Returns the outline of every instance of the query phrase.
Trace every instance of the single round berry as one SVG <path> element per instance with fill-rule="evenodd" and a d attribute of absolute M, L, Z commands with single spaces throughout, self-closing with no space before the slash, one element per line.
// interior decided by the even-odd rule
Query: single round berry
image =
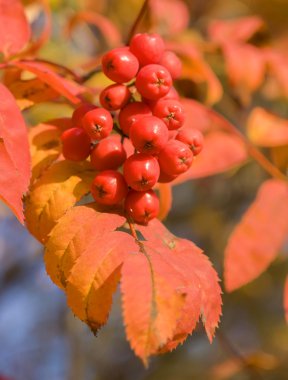
<path fill-rule="evenodd" d="M 193 154 L 187 145 L 177 140 L 170 140 L 165 147 L 160 153 L 158 158 L 161 172 L 163 172 L 169 175 L 178 175 L 187 171 L 191 167 L 193 159 Z"/>
<path fill-rule="evenodd" d="M 110 79 L 115 82 L 120 83 L 124 83 L 128 82 L 133 79 L 136 75 L 138 71 L 139 67 L 139 63 L 135 55 L 130 52 L 128 48 L 116 48 L 111 50 L 103 56 L 102 61 L 102 68 L 105 75 Z"/>
<path fill-rule="evenodd" d="M 169 183 L 176 179 L 179 176 L 177 175 L 170 175 L 160 170 L 160 175 L 158 181 L 160 183 Z"/>
<path fill-rule="evenodd" d="M 172 79 L 177 79 L 181 76 L 182 70 L 182 63 L 178 56 L 175 53 L 171 51 L 165 51 L 162 56 L 160 62 L 158 63 L 166 68 L 167 68 L 171 75 Z"/>
<path fill-rule="evenodd" d="M 133 54 L 137 57 L 141 66 L 142 66 L 159 62 L 161 58 L 165 48 L 164 42 L 160 35 L 155 33 L 154 34 L 142 33 L 134 35 L 130 42 L 130 49 Z"/>
<path fill-rule="evenodd" d="M 119 135 L 112 135 L 100 141 L 94 148 L 91 153 L 91 163 L 94 168 L 99 171 L 111 169 L 116 169 L 122 165 L 125 161 L 127 156 L 124 148 L 121 142 L 121 139 Z"/>
<path fill-rule="evenodd" d="M 160 171 L 159 165 L 157 160 L 155 157 L 145 154 L 134 154 L 128 158 L 125 162 L 123 167 L 123 171 L 124 177 L 128 185 L 133 189 L 137 191 L 145 191 L 151 189 L 157 182 L 159 177 Z"/>
<path fill-rule="evenodd" d="M 150 109 L 145 103 L 141 102 L 133 102 L 128 104 L 123 108 L 121 109 L 118 118 L 120 127 L 125 135 L 129 136 L 131 126 L 137 121 L 141 119 L 141 118 L 145 116 L 152 115 L 152 113 Z"/>
<path fill-rule="evenodd" d="M 139 120 L 134 123 L 130 130 L 130 138 L 136 150 L 143 153 L 152 154 L 150 155 L 158 154 L 165 146 L 168 140 L 168 131 L 167 127 L 164 122 L 160 119 L 154 116 L 145 116 Z"/>
<path fill-rule="evenodd" d="M 159 210 L 159 200 L 153 190 L 146 191 L 142 192 L 131 190 L 126 197 L 124 207 L 128 217 L 132 218 L 135 222 L 143 224 L 147 224 L 150 220 L 158 216 Z"/>
<path fill-rule="evenodd" d="M 111 115 L 106 109 L 102 108 L 98 108 L 91 111 L 87 112 L 84 116 L 82 120 L 83 127 L 86 132 L 90 137 L 92 141 L 95 140 L 100 140 L 107 137 L 111 132 L 113 128 L 113 120 Z"/>
<path fill-rule="evenodd" d="M 121 108 L 125 106 L 129 100 L 131 96 L 131 94 L 128 87 L 122 84 L 113 84 L 104 89 L 100 94 L 100 102 L 102 106 L 106 109 L 111 111 L 120 109 Z"/>
<path fill-rule="evenodd" d="M 125 198 L 128 191 L 127 185 L 122 174 L 114 170 L 106 170 L 96 175 L 92 183 L 91 190 L 92 195 L 96 202 L 106 205 L 115 205 L 121 202 Z"/>
<path fill-rule="evenodd" d="M 63 155 L 65 159 L 73 161 L 80 161 L 84 160 L 89 156 L 91 147 L 91 142 L 89 137 L 86 133 L 82 128 L 78 128 L 74 128 L 68 129 L 62 133 L 61 137 L 62 143 Z"/>
<path fill-rule="evenodd" d="M 185 119 L 185 113 L 184 108 L 180 102 L 173 100 L 168 100 L 159 100 L 153 109 L 153 114 L 157 117 L 163 120 L 167 126 L 169 130 L 175 130 L 181 128 L 184 123 Z"/>
<path fill-rule="evenodd" d="M 72 126 L 75 127 L 83 127 L 82 122 L 82 120 L 85 114 L 90 111 L 97 108 L 97 107 L 92 104 L 88 103 L 83 103 L 75 109 L 72 115 Z"/>
<path fill-rule="evenodd" d="M 180 131 L 179 131 L 175 138 L 180 141 L 189 146 L 195 156 L 199 154 L 202 151 L 203 147 L 204 138 L 201 132 L 198 130 L 194 128 L 184 128 Z"/>
<path fill-rule="evenodd" d="M 172 79 L 170 74 L 168 70 L 163 66 L 154 64 L 149 65 L 145 66 L 141 69 L 137 75 L 135 84 L 138 91 L 143 97 L 149 99 L 156 100 L 166 95 L 169 91 L 172 85 Z"/>

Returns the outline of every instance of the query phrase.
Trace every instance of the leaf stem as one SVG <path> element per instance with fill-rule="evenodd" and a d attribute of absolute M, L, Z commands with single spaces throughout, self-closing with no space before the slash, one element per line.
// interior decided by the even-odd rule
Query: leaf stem
<path fill-rule="evenodd" d="M 149 0 L 145 0 L 140 10 L 138 15 L 133 24 L 130 30 L 127 38 L 126 43 L 128 45 L 131 39 L 135 33 L 138 27 L 138 26 L 145 14 L 149 5 Z"/>

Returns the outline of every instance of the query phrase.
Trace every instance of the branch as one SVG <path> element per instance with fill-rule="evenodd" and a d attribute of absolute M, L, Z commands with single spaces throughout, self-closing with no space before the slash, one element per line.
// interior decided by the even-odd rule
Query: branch
<path fill-rule="evenodd" d="M 149 4 L 149 0 L 145 0 L 136 19 L 135 20 L 131 28 L 126 41 L 126 45 L 128 45 L 131 39 L 135 33 L 139 25 L 139 24 L 144 16 L 146 11 L 147 11 Z"/>

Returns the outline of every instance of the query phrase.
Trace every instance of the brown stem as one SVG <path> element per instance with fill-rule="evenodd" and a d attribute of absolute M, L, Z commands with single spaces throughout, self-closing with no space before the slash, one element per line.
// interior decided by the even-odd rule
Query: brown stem
<path fill-rule="evenodd" d="M 94 75 L 102 71 L 102 68 L 100 64 L 99 66 L 96 66 L 98 67 L 92 69 L 92 70 L 88 72 L 83 75 L 82 76 L 81 78 L 82 82 L 85 82 L 92 78 L 93 76 Z"/>
<path fill-rule="evenodd" d="M 128 45 L 131 39 L 135 33 L 137 29 L 139 24 L 144 16 L 147 9 L 149 5 L 149 0 L 145 0 L 136 19 L 135 20 L 131 28 L 127 38 L 126 43 Z"/>
<path fill-rule="evenodd" d="M 135 226 L 131 219 L 129 218 L 127 218 L 127 219 L 131 233 L 134 238 L 138 244 L 139 241 L 137 237 L 137 232 L 136 234 Z"/>

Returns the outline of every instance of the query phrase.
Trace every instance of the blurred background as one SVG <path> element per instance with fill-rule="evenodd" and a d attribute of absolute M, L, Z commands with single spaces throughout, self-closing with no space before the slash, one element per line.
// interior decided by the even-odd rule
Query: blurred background
<path fill-rule="evenodd" d="M 248 379 L 288 380 L 288 329 L 284 319 L 282 301 L 283 285 L 288 267 L 288 249 L 287 245 L 266 273 L 250 284 L 231 294 L 223 294 L 223 318 L 214 342 L 210 345 L 200 324 L 192 336 L 174 352 L 152 359 L 148 370 L 144 369 L 141 363 L 133 354 L 126 340 L 122 323 L 119 292 L 116 294 L 113 309 L 108 323 L 95 338 L 87 326 L 74 317 L 68 308 L 63 293 L 47 278 L 42 256 L 43 249 L 37 241 L 21 226 L 4 205 L 0 202 L 0 380 L 195 380 L 244 380 Z M 222 279 L 223 269 L 223 253 L 229 234 L 255 196 L 258 186 L 267 176 L 256 163 L 251 162 L 243 167 L 215 176 L 188 182 L 173 188 L 173 207 L 165 223 L 170 230 L 178 236 L 190 239 L 200 246 L 210 258 Z M 106 15 L 126 37 L 143 3 L 138 0 L 61 0 L 51 0 L 53 23 L 52 37 L 41 51 L 40 56 L 55 62 L 63 63 L 72 68 L 81 66 L 85 68 L 95 65 L 95 57 L 107 48 L 107 38 L 100 33 L 97 27 L 82 22 L 70 28 L 70 38 L 67 38 L 68 20 L 81 10 L 91 10 Z M 177 3 L 177 13 L 163 16 L 157 25 L 157 31 L 169 37 L 171 33 L 182 33 L 195 41 L 202 41 L 211 20 L 257 15 L 263 17 L 267 25 L 266 34 L 278 41 L 287 41 L 288 0 L 203 0 L 171 1 L 165 3 Z M 66 105 L 45 103 L 34 107 L 25 114 L 28 122 L 33 124 L 51 118 L 71 115 L 72 109 Z M 44 15 L 34 1 L 25 1 L 28 6 L 28 15 L 36 32 L 42 29 Z M 287 100 L 275 99 L 270 102 L 270 108 L 279 111 L 284 116 L 288 116 Z M 211 59 L 211 64 L 219 77 L 223 76 L 219 64 Z M 265 106 L 267 101 L 260 96 L 252 99 L 254 104 Z M 194 83 L 179 83 L 179 89 L 194 89 Z M 202 100 L 197 90 L 190 90 L 189 96 Z M 141 29 L 151 26 L 151 20 L 146 16 Z M 96 76 L 95 85 L 101 84 L 101 76 Z M 227 109 L 227 115 L 234 113 L 234 109 Z"/>

